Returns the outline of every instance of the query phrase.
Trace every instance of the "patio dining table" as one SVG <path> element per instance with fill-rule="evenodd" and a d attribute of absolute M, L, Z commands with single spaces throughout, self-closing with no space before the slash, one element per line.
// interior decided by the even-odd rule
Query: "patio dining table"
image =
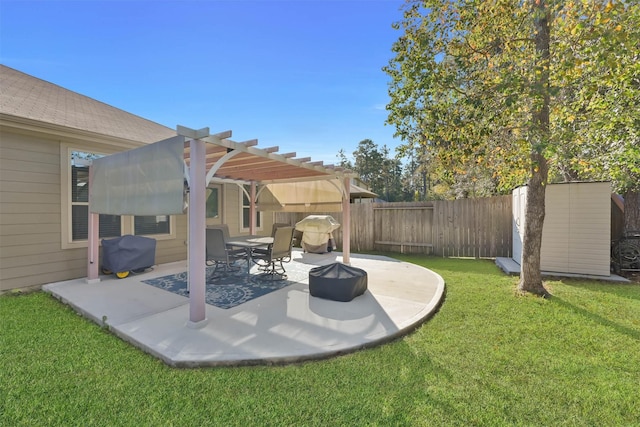
<path fill-rule="evenodd" d="M 269 245 L 273 243 L 274 239 L 270 236 L 249 235 L 245 236 L 239 236 L 231 237 L 227 244 L 228 247 L 235 247 L 244 248 L 247 253 L 247 274 L 250 274 L 251 267 L 252 261 L 252 253 L 253 249 L 258 248 L 265 248 Z"/>

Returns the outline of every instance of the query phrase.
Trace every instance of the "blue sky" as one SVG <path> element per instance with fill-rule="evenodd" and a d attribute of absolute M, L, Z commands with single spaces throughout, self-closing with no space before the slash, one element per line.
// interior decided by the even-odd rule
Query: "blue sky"
<path fill-rule="evenodd" d="M 388 76 L 380 69 L 392 58 L 391 46 L 401 34 L 390 26 L 402 18 L 402 0 L 298 0 L 294 1 L 258 0 L 219 1 L 215 0 L 168 1 L 160 0 L 60 1 L 0 0 L 0 63 L 173 128 L 178 124 L 194 128 L 209 127 L 212 133 L 232 129 L 235 142 L 258 138 L 259 147 L 280 146 L 280 153 L 296 151 L 299 157 L 307 156 L 333 164 L 338 162 L 336 155 L 341 148 L 350 155 L 362 139 L 371 139 L 379 146 L 395 147 L 399 142 L 393 138 L 394 128 L 385 124 Z"/>

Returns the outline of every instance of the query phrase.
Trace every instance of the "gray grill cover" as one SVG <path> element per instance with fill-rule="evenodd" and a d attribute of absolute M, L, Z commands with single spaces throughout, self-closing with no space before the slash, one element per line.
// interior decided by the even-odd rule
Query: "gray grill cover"
<path fill-rule="evenodd" d="M 125 235 L 117 238 L 102 240 L 103 254 L 102 268 L 107 269 L 115 273 L 147 268 L 155 265 L 155 259 L 156 239 L 139 236 Z"/>
<path fill-rule="evenodd" d="M 316 297 L 338 301 L 347 302 L 364 293 L 367 289 L 367 275 L 366 271 L 340 263 L 335 263 L 324 266 L 316 267 L 310 270 L 309 275 L 309 286 L 310 294 Z"/>

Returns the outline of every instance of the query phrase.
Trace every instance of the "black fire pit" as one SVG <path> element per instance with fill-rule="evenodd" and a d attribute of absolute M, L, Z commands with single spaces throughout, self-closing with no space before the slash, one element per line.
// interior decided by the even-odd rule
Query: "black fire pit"
<path fill-rule="evenodd" d="M 309 275 L 309 288 L 311 296 L 337 301 L 347 302 L 364 293 L 367 289 L 367 275 L 366 271 L 340 263 L 334 263 L 324 266 L 316 267 L 310 270 Z"/>

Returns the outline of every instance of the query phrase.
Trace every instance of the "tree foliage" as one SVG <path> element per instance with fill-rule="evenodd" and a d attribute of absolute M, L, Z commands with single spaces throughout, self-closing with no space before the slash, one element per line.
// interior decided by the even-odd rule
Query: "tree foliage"
<path fill-rule="evenodd" d="M 534 142 L 549 161 L 551 180 L 556 181 L 582 179 L 611 180 L 617 192 L 638 191 L 640 184 L 640 24 L 640 7 L 637 2 L 551 1 L 548 6 L 550 30 L 550 61 L 546 70 L 536 66 L 534 13 L 530 2 L 436 1 L 408 1 L 403 21 L 395 25 L 403 33 L 393 47 L 395 56 L 384 70 L 391 76 L 388 122 L 394 125 L 404 143 L 401 149 L 404 154 L 429 150 L 439 177 L 450 185 L 467 180 L 471 185 L 480 177 L 490 177 L 488 188 L 497 193 L 506 192 L 528 180 L 531 163 L 529 151 L 536 136 L 531 114 L 541 100 L 536 94 L 541 91 L 536 78 L 543 72 L 548 72 L 550 122 L 549 136 L 546 141 Z"/>
<path fill-rule="evenodd" d="M 402 179 L 403 171 L 403 166 L 399 159 L 390 156 L 388 147 L 384 146 L 380 148 L 371 139 L 365 139 L 360 141 L 357 148 L 353 153 L 354 162 L 353 163 L 348 159 L 344 150 L 340 150 L 338 156 L 340 160 L 340 165 L 352 170 L 357 173 L 362 181 L 369 186 L 369 188 L 381 198 L 387 201 L 399 201 L 406 200 L 406 195 L 403 189 L 403 183 Z"/>
<path fill-rule="evenodd" d="M 559 139 L 566 142 L 566 151 L 557 156 L 560 171 L 581 179 L 611 180 L 616 191 L 623 193 L 630 191 L 640 191 L 640 25 L 640 6 L 637 2 L 581 3 L 568 2 L 561 10 L 562 16 L 556 22 L 556 49 L 559 53 L 553 63 L 557 96 L 552 115 L 554 130 Z"/>
<path fill-rule="evenodd" d="M 408 1 L 402 21 L 395 25 L 403 33 L 393 47 L 395 56 L 384 70 L 391 76 L 388 122 L 396 127 L 396 133 L 404 141 L 403 152 L 430 151 L 443 177 L 450 182 L 460 181 L 460 177 L 489 173 L 497 191 L 508 191 L 527 182 L 529 191 L 523 251 L 523 273 L 520 288 L 544 294 L 539 274 L 539 253 L 544 215 L 544 192 L 549 174 L 554 179 L 596 178 L 612 180 L 616 189 L 629 190 L 638 187 L 639 148 L 638 131 L 640 91 L 638 65 L 640 6 L 635 2 L 620 2 L 535 0 L 527 1 L 505 0 L 496 2 L 449 0 Z"/>

